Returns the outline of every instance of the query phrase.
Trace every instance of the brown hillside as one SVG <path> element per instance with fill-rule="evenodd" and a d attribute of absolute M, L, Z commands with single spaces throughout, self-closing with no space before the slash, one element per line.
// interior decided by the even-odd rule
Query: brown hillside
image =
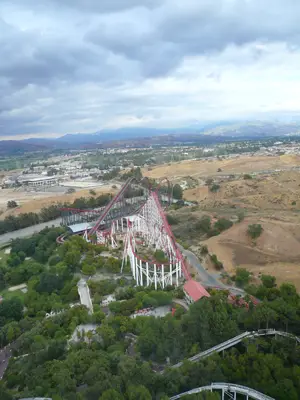
<path fill-rule="evenodd" d="M 245 267 L 255 274 L 264 273 L 266 274 L 271 273 L 277 277 L 279 282 L 282 281 L 292 279 L 289 275 L 291 272 L 293 276 L 293 281 L 300 289 L 300 226 L 296 224 L 263 219 L 259 220 L 246 219 L 241 223 L 235 225 L 227 231 L 215 237 L 213 237 L 205 241 L 210 252 L 216 254 L 221 262 L 223 262 L 225 270 L 232 274 L 237 266 Z M 263 233 L 254 243 L 247 234 L 248 225 L 252 223 L 260 223 L 263 228 Z"/>

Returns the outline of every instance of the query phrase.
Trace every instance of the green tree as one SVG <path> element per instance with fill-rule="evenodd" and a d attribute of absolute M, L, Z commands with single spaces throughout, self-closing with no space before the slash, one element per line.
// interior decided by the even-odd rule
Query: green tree
<path fill-rule="evenodd" d="M 228 229 L 233 225 L 232 221 L 229 220 L 225 218 L 221 218 L 217 220 L 219 221 L 215 221 L 214 228 L 220 232 L 222 232 Z"/>
<path fill-rule="evenodd" d="M 7 202 L 7 208 L 11 208 L 10 209 L 18 207 L 18 205 L 16 201 L 12 200 L 11 200 Z"/>
<path fill-rule="evenodd" d="M 130 385 L 127 390 L 127 396 L 128 400 L 150 400 L 153 398 L 152 397 L 149 391 L 145 386 L 141 385 Z"/>
<path fill-rule="evenodd" d="M 243 268 L 237 268 L 236 270 L 235 281 L 238 287 L 243 287 L 248 284 L 250 280 L 251 274 L 250 272 Z"/>
<path fill-rule="evenodd" d="M 179 184 L 175 184 L 173 187 L 173 192 L 172 190 L 173 196 L 173 198 L 176 199 L 181 200 L 183 196 L 183 191 L 180 185 Z"/>
<path fill-rule="evenodd" d="M 87 263 L 83 263 L 82 270 L 83 274 L 88 275 L 94 275 L 96 272 L 96 267 L 93 265 L 91 265 Z"/>
<path fill-rule="evenodd" d="M 220 189 L 220 185 L 215 183 L 214 184 L 213 183 L 211 187 L 210 185 L 210 191 L 214 193 L 219 191 Z"/>
<path fill-rule="evenodd" d="M 261 280 L 264 286 L 269 289 L 276 287 L 276 278 L 274 276 L 268 275 L 262 275 L 261 278 Z"/>
<path fill-rule="evenodd" d="M 118 392 L 114 389 L 109 389 L 105 391 L 99 399 L 100 400 L 124 400 L 124 397 Z"/>
<path fill-rule="evenodd" d="M 259 224 L 250 224 L 252 225 L 248 225 L 248 229 L 247 232 L 249 236 L 253 239 L 256 239 L 262 234 L 263 230 L 262 226 Z"/>

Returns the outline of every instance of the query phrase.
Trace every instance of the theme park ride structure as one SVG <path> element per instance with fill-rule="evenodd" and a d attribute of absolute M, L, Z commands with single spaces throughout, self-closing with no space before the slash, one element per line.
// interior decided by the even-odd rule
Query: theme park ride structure
<path fill-rule="evenodd" d="M 128 193 L 135 193 L 140 186 L 134 179 L 129 179 L 124 185 L 119 192 L 111 201 L 104 210 L 94 226 L 85 235 L 86 239 L 90 240 L 94 237 L 99 244 L 103 244 L 109 241 L 112 247 L 117 247 L 117 235 L 122 233 L 123 237 L 124 247 L 122 269 L 127 261 L 129 261 L 132 273 L 137 284 L 142 286 L 154 284 L 155 289 L 169 285 L 179 285 L 179 281 L 183 273 L 186 280 L 192 279 L 185 265 L 183 257 L 176 244 L 176 242 L 163 210 L 159 196 L 159 189 L 155 191 L 148 187 L 143 187 L 143 193 L 138 196 L 128 197 Z M 140 245 L 154 252 L 158 250 L 162 251 L 164 255 L 164 262 L 159 262 L 154 259 L 144 259 L 138 255 L 138 247 Z M 165 195 L 163 200 L 170 201 L 169 197 Z"/>

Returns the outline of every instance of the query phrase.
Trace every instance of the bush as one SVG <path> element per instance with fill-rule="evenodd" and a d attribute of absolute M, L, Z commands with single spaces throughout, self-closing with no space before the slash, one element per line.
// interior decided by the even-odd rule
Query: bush
<path fill-rule="evenodd" d="M 210 258 L 212 262 L 217 270 L 221 270 L 223 267 L 223 266 L 222 262 L 220 262 L 215 254 L 211 254 L 213 255 L 210 255 Z"/>
<path fill-rule="evenodd" d="M 210 187 L 210 191 L 214 193 L 219 191 L 220 187 L 220 185 L 218 184 L 214 184 Z"/>
<path fill-rule="evenodd" d="M 248 226 L 248 228 L 247 232 L 249 236 L 253 239 L 256 239 L 262 234 L 263 230 L 262 226 L 259 224 L 252 224 Z"/>
<path fill-rule="evenodd" d="M 214 228 L 220 232 L 222 232 L 228 229 L 233 225 L 232 221 L 228 220 L 225 218 L 220 218 L 216 223 L 215 221 Z"/>
<path fill-rule="evenodd" d="M 237 216 L 238 216 L 238 222 L 242 222 L 244 220 L 245 216 L 243 211 L 240 211 Z"/>
<path fill-rule="evenodd" d="M 18 207 L 18 203 L 17 205 L 16 201 L 12 200 L 10 201 L 8 201 L 7 204 L 7 208 L 11 208 L 10 209 Z"/>
<path fill-rule="evenodd" d="M 94 189 L 90 189 L 92 190 L 89 190 L 89 193 L 93 196 L 97 195 L 96 194 L 95 190 Z"/>
<path fill-rule="evenodd" d="M 200 231 L 204 233 L 208 233 L 210 231 L 211 227 L 211 220 L 209 216 L 204 216 L 198 221 L 197 221 L 194 228 L 198 231 Z"/>
<path fill-rule="evenodd" d="M 208 249 L 206 245 L 202 245 L 201 248 L 200 252 L 202 256 L 203 255 L 207 255 L 208 253 Z"/>
<path fill-rule="evenodd" d="M 165 254 L 162 250 L 156 250 L 154 254 L 154 255 L 155 261 L 156 259 L 159 263 L 163 263 L 168 262 L 168 259 Z"/>
<path fill-rule="evenodd" d="M 178 219 L 172 215 L 168 214 L 167 213 L 166 219 L 167 217 L 167 220 L 170 225 L 174 225 L 178 224 Z"/>
<path fill-rule="evenodd" d="M 252 178 L 253 177 L 249 174 L 244 174 L 243 179 L 246 180 L 251 180 Z"/>
<path fill-rule="evenodd" d="M 237 268 L 236 272 L 235 281 L 238 287 L 243 287 L 248 284 L 250 279 L 251 273 L 245 269 L 243 268 Z"/>
<path fill-rule="evenodd" d="M 262 275 L 261 278 L 261 280 L 264 286 L 269 289 L 276 287 L 276 278 L 274 276 L 268 275 Z"/>
<path fill-rule="evenodd" d="M 49 265 L 52 266 L 57 265 L 61 260 L 60 256 L 58 255 L 54 255 L 50 257 L 48 261 Z"/>

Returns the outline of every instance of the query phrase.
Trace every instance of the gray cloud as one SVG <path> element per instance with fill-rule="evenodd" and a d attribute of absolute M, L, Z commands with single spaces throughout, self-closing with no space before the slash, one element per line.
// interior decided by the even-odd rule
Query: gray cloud
<path fill-rule="evenodd" d="M 283 93 L 297 86 L 289 86 L 291 80 L 300 81 L 296 66 L 299 60 L 300 27 L 299 23 L 300 5 L 299 0 L 184 0 L 39 0 L 17 0 L 13 2 L 2 0 L 0 6 L 0 89 L 0 136 L 55 133 L 62 134 L 67 132 L 97 130 L 105 126 L 122 126 L 133 121 L 146 121 L 148 125 L 177 124 L 202 117 L 225 118 L 221 114 L 222 106 L 230 113 L 238 112 L 243 115 L 255 113 L 259 106 L 247 82 L 254 80 L 263 93 L 267 82 L 269 92 L 277 88 L 277 81 Z M 242 103 L 235 87 L 235 80 L 249 92 Z M 277 96 L 275 91 L 272 96 L 264 99 L 264 105 Z M 298 104 L 288 104 L 284 106 L 298 110 Z M 274 99 L 273 107 L 282 102 Z M 269 73 L 262 79 L 265 70 Z"/>

